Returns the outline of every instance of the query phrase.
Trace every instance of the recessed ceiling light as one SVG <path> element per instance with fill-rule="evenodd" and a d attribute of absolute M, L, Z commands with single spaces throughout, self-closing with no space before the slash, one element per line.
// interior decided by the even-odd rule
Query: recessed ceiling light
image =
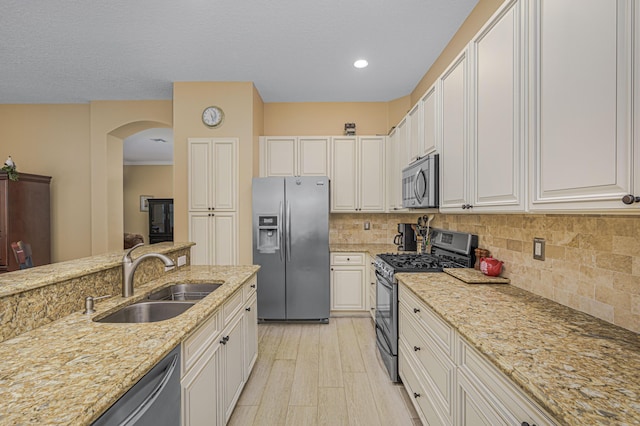
<path fill-rule="evenodd" d="M 364 68 L 368 66 L 368 61 L 364 59 L 359 59 L 354 62 L 354 67 L 359 68 Z"/>

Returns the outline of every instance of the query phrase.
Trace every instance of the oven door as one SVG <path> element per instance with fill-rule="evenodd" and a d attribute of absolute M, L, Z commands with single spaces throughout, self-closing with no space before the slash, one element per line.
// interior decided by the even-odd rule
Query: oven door
<path fill-rule="evenodd" d="M 376 326 L 383 334 L 388 344 L 392 355 L 397 355 L 398 350 L 398 313 L 397 315 L 398 304 L 397 285 L 393 284 L 376 272 Z"/>

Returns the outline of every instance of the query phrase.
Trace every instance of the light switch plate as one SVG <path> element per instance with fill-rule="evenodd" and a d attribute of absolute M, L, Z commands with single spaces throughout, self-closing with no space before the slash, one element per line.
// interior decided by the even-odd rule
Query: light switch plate
<path fill-rule="evenodd" d="M 364 222 L 364 230 L 370 230 L 370 223 L 371 222 L 368 221 Z"/>
<path fill-rule="evenodd" d="M 186 265 L 186 255 L 182 255 L 184 256 L 179 256 L 177 260 L 178 262 L 178 267 Z"/>
<path fill-rule="evenodd" d="M 545 260 L 545 240 L 542 238 L 534 238 L 533 247 L 533 258 L 537 260 Z"/>

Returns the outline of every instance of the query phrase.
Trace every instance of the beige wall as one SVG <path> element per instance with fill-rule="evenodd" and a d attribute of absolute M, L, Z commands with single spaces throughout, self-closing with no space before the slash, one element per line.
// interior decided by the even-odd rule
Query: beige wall
<path fill-rule="evenodd" d="M 386 102 L 351 103 L 346 102 L 340 103 L 326 102 L 322 103 L 264 103 L 264 136 L 282 136 L 305 135 L 309 136 L 330 135 L 344 135 L 344 122 L 355 122 L 357 135 L 364 135 L 387 134 L 389 129 L 388 118 L 388 106 Z"/>
<path fill-rule="evenodd" d="M 169 165 L 125 165 L 123 172 L 123 193 L 124 215 L 124 232 L 141 234 L 144 238 L 145 243 L 149 244 L 148 231 L 148 212 L 140 212 L 140 195 L 151 195 L 155 198 L 173 198 L 173 166 Z"/>
<path fill-rule="evenodd" d="M 31 173 L 52 176 L 51 185 L 51 195 L 52 261 L 57 262 L 87 256 L 91 254 L 90 149 L 89 105 L 0 105 L 0 162 L 4 163 L 7 156 L 11 155 L 18 167 L 18 172 Z"/>
<path fill-rule="evenodd" d="M 439 56 L 411 93 L 410 100 L 411 107 L 415 104 L 451 63 L 456 56 L 461 52 L 471 39 L 487 21 L 490 17 L 505 0 L 479 0 L 478 3 Z"/>
<path fill-rule="evenodd" d="M 172 101 L 95 101 L 90 103 L 91 179 L 91 255 L 121 249 L 123 229 L 122 180 L 122 139 L 148 128 L 172 126 Z"/>
<path fill-rule="evenodd" d="M 388 114 L 390 126 L 389 132 L 391 129 L 391 127 L 395 127 L 409 111 L 412 106 L 411 101 L 411 97 L 408 95 L 388 102 Z"/>
<path fill-rule="evenodd" d="M 261 104 L 254 97 L 254 88 L 252 82 L 175 82 L 173 91 L 174 133 L 174 211 L 175 217 L 174 240 L 188 241 L 188 173 L 187 139 L 193 137 L 235 137 L 239 139 L 238 219 L 240 224 L 251 224 L 251 180 L 253 176 L 254 161 L 253 157 L 255 140 L 253 127 L 254 123 L 253 111 L 254 103 Z M 239 226 L 239 264 L 251 264 L 252 254 L 251 226 Z M 221 107 L 225 114 L 224 122 L 219 128 L 213 129 L 208 128 L 202 123 L 201 114 L 204 108 L 212 104 Z"/>

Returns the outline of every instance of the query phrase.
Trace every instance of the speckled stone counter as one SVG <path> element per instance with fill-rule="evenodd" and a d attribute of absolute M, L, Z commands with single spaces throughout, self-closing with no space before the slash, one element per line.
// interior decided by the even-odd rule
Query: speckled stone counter
<path fill-rule="evenodd" d="M 422 300 L 451 325 L 471 344 L 481 352 L 530 396 L 559 421 L 571 425 L 621 424 L 640 424 L 640 335 L 613 325 L 510 285 L 470 285 L 444 273 L 406 274 L 395 275 Z"/>
<path fill-rule="evenodd" d="M 96 302 L 96 313 L 88 316 L 79 311 L 41 327 L 0 343 L 0 421 L 1 425 L 31 424 L 44 425 L 62 424 L 77 425 L 88 425 L 108 408 L 173 348 L 189 335 L 235 291 L 256 273 L 259 266 L 187 266 L 136 288 L 134 296 L 126 299 L 118 296 Z M 176 282 L 200 282 L 223 281 L 223 285 L 184 313 L 170 320 L 144 324 L 113 324 L 92 322 L 92 318 L 102 317 L 122 306 L 141 299 L 152 290 Z"/>
<path fill-rule="evenodd" d="M 398 249 L 396 245 L 392 244 L 330 244 L 330 252 L 366 252 L 375 257 L 377 254 L 388 253 L 398 253 Z"/>

